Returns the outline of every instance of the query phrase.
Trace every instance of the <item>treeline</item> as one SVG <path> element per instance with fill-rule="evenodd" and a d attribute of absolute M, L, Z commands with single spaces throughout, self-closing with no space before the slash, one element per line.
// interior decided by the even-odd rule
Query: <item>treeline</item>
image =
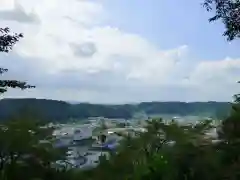
<path fill-rule="evenodd" d="M 194 102 L 190 103 L 182 102 L 144 102 L 139 104 L 111 105 L 91 104 L 85 103 L 75 104 L 71 104 L 63 101 L 40 99 L 4 99 L 0 101 L 0 120 L 5 120 L 11 118 L 13 115 L 18 116 L 25 113 L 30 112 L 34 115 L 44 120 L 51 121 L 55 121 L 64 122 L 70 119 L 82 119 L 90 117 L 122 118 L 129 119 L 137 112 L 143 112 L 148 115 L 155 114 L 162 114 L 185 115 L 202 115 L 202 114 L 221 118 L 229 112 L 230 104 L 226 102 Z"/>
<path fill-rule="evenodd" d="M 144 102 L 139 104 L 137 109 L 141 111 L 143 111 L 147 114 L 172 114 L 185 116 L 186 115 L 202 115 L 204 114 L 209 116 L 213 116 L 221 118 L 226 115 L 229 111 L 230 107 L 230 103 L 226 102 L 218 102 L 211 101 L 207 102 L 189 102 L 191 103 L 183 102 Z"/>

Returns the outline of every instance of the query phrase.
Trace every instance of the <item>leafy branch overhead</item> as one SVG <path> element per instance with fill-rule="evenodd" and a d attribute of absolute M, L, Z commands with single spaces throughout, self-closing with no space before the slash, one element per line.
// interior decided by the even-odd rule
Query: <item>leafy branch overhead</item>
<path fill-rule="evenodd" d="M 230 41 L 240 37 L 240 0 L 205 0 L 205 2 L 203 4 L 207 11 L 211 11 L 215 10 L 216 14 L 211 18 L 209 20 L 210 22 L 220 20 L 224 23 L 226 29 L 223 35 L 226 36 L 228 41 Z"/>
<path fill-rule="evenodd" d="M 21 34 L 16 34 L 16 33 L 12 35 L 10 33 L 10 29 L 8 28 L 0 28 L 0 34 L 1 32 L 0 41 L 0 52 L 4 52 L 8 53 L 11 49 L 12 50 L 13 45 L 15 45 L 15 43 L 19 41 L 19 39 L 23 37 L 23 34 L 19 33 Z"/>
<path fill-rule="evenodd" d="M 8 53 L 19 40 L 19 39 L 23 37 L 24 36 L 20 33 L 21 34 L 11 34 L 9 28 L 0 28 L 0 52 L 3 52 Z M 21 89 L 34 88 L 35 86 L 28 85 L 26 82 L 23 82 L 15 80 L 0 80 L 0 93 L 3 93 L 7 91 L 7 88 L 19 88 Z M 9 70 L 8 69 L 0 67 L 0 75 L 1 75 Z"/>

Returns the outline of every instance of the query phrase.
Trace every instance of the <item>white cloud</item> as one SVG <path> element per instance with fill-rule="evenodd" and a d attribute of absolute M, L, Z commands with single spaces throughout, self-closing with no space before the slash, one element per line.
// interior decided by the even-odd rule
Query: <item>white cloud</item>
<path fill-rule="evenodd" d="M 160 100 L 180 100 L 184 101 L 195 100 L 230 100 L 233 93 L 237 92 L 238 88 L 235 82 L 240 74 L 240 59 L 226 59 L 215 61 L 206 61 L 194 62 L 188 55 L 189 48 L 185 45 L 167 50 L 162 50 L 152 44 L 146 39 L 136 34 L 133 34 L 122 31 L 117 28 L 105 25 L 104 21 L 107 17 L 107 13 L 99 1 L 77 0 L 41 0 L 37 1 L 29 0 L 15 0 L 15 4 L 21 5 L 21 13 L 28 16 L 32 13 L 39 21 L 39 23 L 25 23 L 18 17 L 14 18 L 14 13 L 11 14 L 11 18 L 5 16 L 5 20 L 0 23 L 0 27 L 9 26 L 14 31 L 19 32 L 23 32 L 25 36 L 18 44 L 7 59 L 4 54 L 0 56 L 1 61 L 0 65 L 8 67 L 10 71 L 4 77 L 11 78 L 19 78 L 23 80 L 27 80 L 38 87 L 34 90 L 24 91 L 18 91 L 12 90 L 4 96 L 25 97 L 34 97 L 97 102 L 126 102 Z M 4 19 L 3 12 L 14 12 L 14 0 L 0 0 L 0 18 Z"/>

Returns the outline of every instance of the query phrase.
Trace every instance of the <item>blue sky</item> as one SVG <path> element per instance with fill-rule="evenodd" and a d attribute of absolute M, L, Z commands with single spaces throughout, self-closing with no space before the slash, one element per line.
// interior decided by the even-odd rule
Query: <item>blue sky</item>
<path fill-rule="evenodd" d="M 7 58 L 4 54 L 0 54 L 0 66 L 9 68 L 9 72 L 3 77 L 11 79 L 18 78 L 31 84 L 36 85 L 36 89 L 25 91 L 18 91 L 12 90 L 5 94 L 5 97 L 28 97 L 45 98 L 98 103 L 119 103 L 149 101 L 232 101 L 232 95 L 239 92 L 239 87 L 236 83 L 240 76 L 240 62 L 239 39 L 228 43 L 223 35 L 224 27 L 221 22 L 209 23 L 208 20 L 213 14 L 206 11 L 201 4 L 203 0 L 94 0 L 43 0 L 39 1 L 27 0 L 0 0 L 0 27 L 8 26 L 15 32 L 24 32 L 24 37 L 14 48 Z"/>
<path fill-rule="evenodd" d="M 196 58 L 210 60 L 215 60 L 224 58 L 228 56 L 235 58 L 240 56 L 239 48 L 240 44 L 238 41 L 227 42 L 225 37 L 222 36 L 224 29 L 224 25 L 220 22 L 209 23 L 208 20 L 213 13 L 208 12 L 203 8 L 201 4 L 204 0 L 147 0 L 104 0 L 104 6 L 110 15 L 110 24 L 128 32 L 140 34 L 158 46 L 165 49 L 173 48 L 184 44 L 188 45 Z"/>

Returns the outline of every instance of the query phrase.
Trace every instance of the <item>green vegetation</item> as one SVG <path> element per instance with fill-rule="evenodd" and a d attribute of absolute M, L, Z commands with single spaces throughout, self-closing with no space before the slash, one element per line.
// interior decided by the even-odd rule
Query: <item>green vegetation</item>
<path fill-rule="evenodd" d="M 14 115 L 18 114 L 24 110 L 33 111 L 41 115 L 42 120 L 53 121 L 66 122 L 72 119 L 82 119 L 90 117 L 122 118 L 129 119 L 136 113 L 140 112 L 144 112 L 148 115 L 157 114 L 167 114 L 178 115 L 182 116 L 189 115 L 209 116 L 221 118 L 227 115 L 231 107 L 230 103 L 224 102 L 194 102 L 190 103 L 180 102 L 145 102 L 135 105 L 109 105 L 89 104 L 85 103 L 77 104 L 70 104 L 66 102 L 62 101 L 49 100 L 39 99 L 4 99 L 0 101 L 0 120 L 8 120 L 14 113 Z"/>
<path fill-rule="evenodd" d="M 64 153 L 60 151 L 53 148 L 51 143 L 51 139 L 52 129 L 40 128 L 39 124 L 32 119 L 25 116 L 24 118 L 16 119 L 9 121 L 1 126 L 0 133 L 0 180 L 19 179 L 30 179 L 37 178 L 46 179 L 47 176 L 57 179 L 58 175 L 52 167 L 51 163 L 59 159 L 63 159 Z"/>
<path fill-rule="evenodd" d="M 208 20 L 211 22 L 219 20 L 223 22 L 225 26 L 226 30 L 223 35 L 226 36 L 228 41 L 231 41 L 237 38 L 240 38 L 240 14 L 239 16 L 240 10 L 239 11 L 240 5 L 240 1 L 238 0 L 205 0 L 204 5 L 208 11 L 214 11 L 217 13 L 216 14 Z"/>
<path fill-rule="evenodd" d="M 212 143 L 211 138 L 207 138 L 205 134 L 212 128 L 211 121 L 205 121 L 193 126 L 187 125 L 180 125 L 173 121 L 169 125 L 165 124 L 159 119 L 154 119 L 148 122 L 147 128 L 147 132 L 139 133 L 136 138 L 127 137 L 123 140 L 116 154 L 111 154 L 109 161 L 104 157 L 100 157 L 100 164 L 96 168 L 84 171 L 80 170 L 68 170 L 63 167 L 57 170 L 52 163 L 64 157 L 64 150 L 61 152 L 53 148 L 51 144 L 52 139 L 51 134 L 53 129 L 45 128 L 41 128 L 43 121 L 40 124 L 35 121 L 35 117 L 18 115 L 17 118 L 2 122 L 0 128 L 0 180 L 14 180 L 18 179 L 23 180 L 227 180 L 235 180 L 240 179 L 240 143 L 239 139 L 240 135 L 240 95 L 235 95 L 229 116 L 224 120 L 218 134 L 218 142 Z M 225 14 L 227 19 L 224 20 L 229 26 L 226 35 L 231 39 L 239 37 L 239 20 L 239 7 L 237 10 L 237 21 L 232 22 L 231 16 L 236 16 L 235 8 L 228 8 L 227 11 L 221 11 L 221 5 L 230 5 L 232 1 L 216 1 L 206 0 L 212 5 L 216 5 L 217 13 L 217 18 L 225 18 Z M 0 38 L 0 51 L 4 52 L 16 42 L 7 36 L 8 32 L 0 30 L 4 33 Z M 105 106 L 97 105 L 92 108 L 93 105 L 85 104 L 81 113 L 92 111 L 90 114 L 96 114 L 102 110 L 120 106 Z M 144 108 L 146 112 L 150 112 L 157 113 L 154 109 L 158 109 L 158 103 L 148 104 L 144 103 L 137 106 Z M 21 109 L 15 100 L 3 100 L 2 102 L 12 102 L 4 108 L 9 114 L 17 112 L 14 110 L 10 110 L 14 104 Z M 13 85 L 3 80 L 1 83 L 1 93 L 6 92 L 8 87 L 22 87 L 21 83 L 17 85 Z M 47 104 L 52 111 L 57 111 L 60 105 L 54 101 L 49 101 L 54 104 Z M 61 108 L 66 108 L 66 112 L 70 111 L 77 112 L 72 110 L 67 103 L 62 102 Z M 172 108 L 181 108 L 178 106 L 169 106 L 160 110 L 175 112 Z M 40 100 L 31 105 L 43 108 L 42 104 L 38 102 L 45 100 Z M 82 104 L 73 107 L 77 110 Z M 239 6 L 239 0 L 235 1 Z M 229 9 L 233 11 L 233 13 L 229 13 Z M 229 25 L 229 21 L 234 25 Z M 126 109 L 130 109 L 128 104 Z M 218 2 L 222 2 L 219 6 Z M 119 108 L 124 112 L 124 109 Z M 103 113 L 110 113 L 106 111 Z"/>
<path fill-rule="evenodd" d="M 36 121 L 30 115 L 23 118 L 19 113 L 18 116 L 14 116 L 6 122 L 0 124 L 0 180 L 10 180 L 23 179 L 27 180 L 40 179 L 52 179 L 61 180 L 66 174 L 61 172 L 54 168 L 53 169 L 52 163 L 59 159 L 64 159 L 64 150 L 58 150 L 53 147 L 51 142 L 52 140 L 52 133 L 53 129 L 45 128 L 41 128 L 43 124 Z M 0 52 L 8 53 L 19 39 L 24 36 L 21 34 L 11 34 L 9 28 L 0 29 Z M 29 85 L 25 82 L 14 80 L 0 80 L 0 93 L 2 94 L 8 90 L 8 88 L 18 88 L 23 89 L 30 88 L 34 88 L 34 86 Z M 9 70 L 1 67 L 0 70 L 0 75 Z M 7 110 L 3 108 L 2 111 Z"/>
<path fill-rule="evenodd" d="M 23 35 L 21 34 L 11 34 L 9 28 L 0 28 L 0 52 L 3 52 L 8 53 L 12 48 L 15 44 L 15 43 L 19 41 L 19 39 L 23 37 Z M 26 82 L 23 82 L 15 80 L 0 80 L 0 93 L 3 93 L 7 91 L 7 88 L 19 88 L 21 89 L 34 88 L 35 86 L 28 85 Z M 1 75 L 9 70 L 8 69 L 1 67 L 0 68 L 0 75 Z"/>

